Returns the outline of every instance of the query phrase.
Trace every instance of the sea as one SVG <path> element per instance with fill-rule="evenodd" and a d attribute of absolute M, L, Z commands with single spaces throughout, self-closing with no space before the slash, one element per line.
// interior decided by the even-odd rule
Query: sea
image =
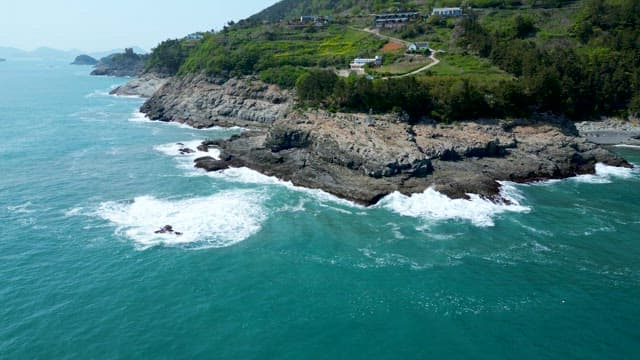
<path fill-rule="evenodd" d="M 151 122 L 138 112 L 142 98 L 109 96 L 109 91 L 128 79 L 89 76 L 90 68 L 55 62 L 10 60 L 0 65 L 0 359 L 640 359 L 640 170 L 598 166 L 596 175 L 524 185 L 503 183 L 503 194 L 510 203 L 496 204 L 472 195 L 469 200 L 451 200 L 431 189 L 412 196 L 391 194 L 374 207 L 361 207 L 318 190 L 304 189 L 241 167 L 210 175 L 191 166 L 196 156 L 217 156 L 218 152 L 182 154 L 180 148 L 195 148 L 201 140 L 226 138 L 245 130 L 240 128 L 193 129 L 170 123 Z M 640 164 L 640 148 L 616 146 L 611 149 L 635 164 Z M 167 224 L 183 235 L 155 233 Z"/>

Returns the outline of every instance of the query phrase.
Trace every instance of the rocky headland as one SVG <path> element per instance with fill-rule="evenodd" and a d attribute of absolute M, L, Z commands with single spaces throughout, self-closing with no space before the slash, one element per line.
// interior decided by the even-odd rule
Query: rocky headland
<path fill-rule="evenodd" d="M 132 49 L 125 49 L 125 53 L 116 53 L 103 58 L 98 62 L 95 68 L 91 73 L 91 75 L 100 76 L 115 76 L 120 77 L 131 76 L 131 77 L 140 75 L 144 72 L 149 56 L 147 55 L 142 55 L 134 53 Z"/>
<path fill-rule="evenodd" d="M 196 76 L 174 77 L 163 86 L 142 106 L 141 110 L 152 120 L 183 123 L 196 128 L 208 128 L 214 126 L 240 126 L 254 128 L 264 128 L 269 126 L 279 119 L 287 117 L 293 107 L 293 94 L 282 90 L 276 86 L 247 78 L 243 79 L 233 79 L 226 81 L 201 75 Z"/>
<path fill-rule="evenodd" d="M 614 154 L 581 136 L 573 123 L 553 118 L 530 120 L 464 122 L 448 125 L 425 122 L 410 125 L 402 115 L 380 115 L 331 113 L 324 111 L 303 111 L 295 108 L 293 94 L 251 78 L 224 80 L 208 78 L 201 75 L 169 79 L 140 109 L 153 120 L 179 122 L 198 128 L 217 126 L 240 126 L 250 128 L 248 132 L 230 139 L 204 142 L 200 148 L 204 150 L 213 147 L 221 150 L 221 158 L 205 157 L 195 160 L 195 166 L 210 171 L 218 171 L 233 167 L 247 167 L 304 187 L 317 188 L 364 205 L 374 204 L 385 195 L 397 191 L 406 194 L 421 192 L 431 187 L 453 198 L 464 198 L 471 192 L 500 202 L 498 180 L 525 182 L 594 173 L 596 163 L 630 167 L 628 163 Z"/>
<path fill-rule="evenodd" d="M 94 65 L 98 64 L 98 60 L 88 55 L 80 55 L 75 58 L 75 60 L 70 64 L 73 65 Z"/>
<path fill-rule="evenodd" d="M 111 95 L 126 96 L 136 96 L 144 98 L 149 98 L 161 88 L 169 79 L 168 77 L 164 77 L 154 73 L 145 73 L 135 78 L 123 85 L 117 87 L 110 92 Z"/>

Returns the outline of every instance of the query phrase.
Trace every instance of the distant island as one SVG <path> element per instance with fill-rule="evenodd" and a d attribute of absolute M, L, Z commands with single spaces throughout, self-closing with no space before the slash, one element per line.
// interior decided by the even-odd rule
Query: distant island
<path fill-rule="evenodd" d="M 591 1 L 560 2 L 553 0 L 511 2 L 507 9 L 502 2 L 470 0 L 452 8 L 435 8 L 426 2 L 412 2 L 400 9 L 395 1 L 365 2 L 317 0 L 284 0 L 245 20 L 230 23 L 218 32 L 196 33 L 160 43 L 144 62 L 139 78 L 113 91 L 117 94 L 150 97 L 140 110 L 152 120 L 183 123 L 193 127 L 238 126 L 252 129 L 228 140 L 204 142 L 197 148 L 203 152 L 214 146 L 222 154 L 195 160 L 195 166 L 211 172 L 244 166 L 308 188 L 317 188 L 364 205 L 371 205 L 392 192 L 419 193 L 430 187 L 452 198 L 466 198 L 470 192 L 500 201 L 500 180 L 524 182 L 594 173 L 597 163 L 630 167 L 627 162 L 595 143 L 619 121 L 604 122 L 598 127 L 581 126 L 595 135 L 582 137 L 576 123 L 597 120 L 602 117 L 628 119 L 628 129 L 640 130 L 634 119 L 640 118 L 640 50 L 636 47 L 640 26 L 630 10 L 634 0 L 606 3 Z M 636 136 L 626 129 L 620 141 L 635 144 Z"/>
<path fill-rule="evenodd" d="M 0 62 L 5 62 L 6 60 L 7 59 L 1 58 L 0 57 Z"/>
<path fill-rule="evenodd" d="M 94 65 L 98 64 L 98 60 L 88 55 L 80 55 L 75 58 L 75 60 L 70 64 L 75 65 Z"/>

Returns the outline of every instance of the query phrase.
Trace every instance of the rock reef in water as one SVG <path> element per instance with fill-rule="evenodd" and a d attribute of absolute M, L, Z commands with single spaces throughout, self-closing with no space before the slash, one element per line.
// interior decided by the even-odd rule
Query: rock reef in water
<path fill-rule="evenodd" d="M 70 64 L 73 65 L 96 65 L 99 61 L 90 56 L 86 55 L 80 55 L 75 58 L 75 60 Z"/>
<path fill-rule="evenodd" d="M 499 181 L 504 180 L 520 182 L 561 178 L 594 172 L 597 162 L 619 167 L 631 165 L 607 150 L 580 137 L 572 123 L 551 119 L 515 121 L 462 122 L 451 125 L 424 123 L 410 125 L 397 115 L 379 115 L 332 113 L 321 111 L 301 111 L 293 108 L 293 94 L 252 79 L 233 79 L 225 82 L 200 76 L 171 79 L 143 105 L 142 110 L 153 120 L 174 121 L 200 128 L 215 126 L 245 126 L 254 130 L 227 140 L 204 142 L 201 147 L 215 147 L 221 150 L 220 161 L 209 156 L 195 160 L 195 166 L 212 172 L 232 167 L 247 167 L 304 187 L 321 189 L 337 196 L 367 205 L 373 204 L 386 195 L 396 191 L 406 194 L 417 193 L 431 187 L 453 198 L 465 198 L 471 192 L 499 201 Z"/>

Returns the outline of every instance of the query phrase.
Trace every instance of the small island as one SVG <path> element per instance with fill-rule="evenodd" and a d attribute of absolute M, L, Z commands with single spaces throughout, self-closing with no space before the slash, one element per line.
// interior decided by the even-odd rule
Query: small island
<path fill-rule="evenodd" d="M 6 60 L 7 59 L 1 58 L 0 57 L 0 62 L 5 62 Z"/>
<path fill-rule="evenodd" d="M 75 58 L 75 60 L 70 64 L 73 65 L 94 65 L 98 64 L 98 60 L 90 56 L 86 55 L 80 55 Z"/>

